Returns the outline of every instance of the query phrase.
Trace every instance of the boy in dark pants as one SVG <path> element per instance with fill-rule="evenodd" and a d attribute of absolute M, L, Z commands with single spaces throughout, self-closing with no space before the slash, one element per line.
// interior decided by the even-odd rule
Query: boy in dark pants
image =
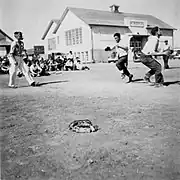
<path fill-rule="evenodd" d="M 166 52 L 166 55 L 163 56 L 164 65 L 164 69 L 169 69 L 168 61 L 172 50 L 171 46 L 168 44 L 168 40 L 163 41 L 165 42 L 165 44 L 163 48 L 163 52 Z"/>
<path fill-rule="evenodd" d="M 117 53 L 118 60 L 116 64 L 116 65 L 120 72 L 121 70 L 121 78 L 124 79 L 126 75 L 127 77 L 128 75 L 129 79 L 127 83 L 133 82 L 132 81 L 133 75 L 131 74 L 130 73 L 127 68 L 128 56 L 128 42 L 127 40 L 126 44 L 122 44 L 121 41 L 121 37 L 120 33 L 115 33 L 114 36 L 114 38 L 117 44 L 112 48 L 108 47 L 104 50 L 113 50 L 115 49 Z"/>
<path fill-rule="evenodd" d="M 162 73 L 161 74 L 162 69 L 161 65 L 158 61 L 157 62 L 153 56 L 161 56 L 164 54 L 162 53 L 158 53 L 157 51 L 159 43 L 159 37 L 160 31 L 158 27 L 157 26 L 153 28 L 152 28 L 151 32 L 151 36 L 149 36 L 148 40 L 145 45 L 143 49 L 142 50 L 141 56 L 140 58 L 142 63 L 149 68 L 150 68 L 150 71 L 145 75 L 144 80 L 149 83 L 151 82 L 150 79 L 151 76 L 154 75 L 155 75 L 155 83 L 154 83 L 150 85 L 154 85 L 156 87 L 160 87 L 163 85 L 164 81 L 164 79 Z"/>

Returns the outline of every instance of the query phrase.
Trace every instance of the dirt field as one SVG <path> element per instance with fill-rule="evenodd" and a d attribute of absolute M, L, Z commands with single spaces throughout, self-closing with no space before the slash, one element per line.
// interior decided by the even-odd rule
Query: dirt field
<path fill-rule="evenodd" d="M 180 180 L 180 68 L 180 61 L 175 60 L 170 62 L 171 69 L 164 71 L 166 86 L 161 88 L 150 87 L 141 80 L 147 70 L 142 64 L 134 64 L 130 65 L 130 70 L 134 75 L 135 82 L 128 84 L 121 80 L 120 75 L 114 64 L 90 64 L 91 70 L 82 72 L 64 72 L 52 75 L 48 77 L 41 77 L 36 79 L 41 83 L 41 87 L 28 87 L 26 81 L 22 78 L 18 79 L 19 89 L 11 89 L 7 88 L 8 75 L 0 75 L 0 84 L 1 140 L 1 180 Z M 68 130 L 68 124 L 74 120 L 87 118 L 102 129 L 93 133 L 75 133 Z"/>

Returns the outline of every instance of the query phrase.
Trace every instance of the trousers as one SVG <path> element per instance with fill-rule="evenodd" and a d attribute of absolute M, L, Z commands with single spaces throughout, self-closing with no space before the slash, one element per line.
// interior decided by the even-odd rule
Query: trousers
<path fill-rule="evenodd" d="M 129 71 L 128 71 L 126 66 L 128 61 L 128 56 L 124 56 L 120 57 L 116 63 L 117 68 L 121 71 L 122 69 L 123 71 L 123 73 L 127 76 L 131 75 L 130 74 Z"/>
<path fill-rule="evenodd" d="M 24 75 L 29 85 L 31 85 L 34 81 L 34 80 L 30 74 L 29 69 L 26 63 L 23 61 L 22 57 L 18 56 L 12 57 L 10 55 L 9 60 L 10 64 L 9 73 L 9 86 L 15 85 L 16 78 L 17 74 L 17 70 L 20 69 L 20 70 Z M 17 63 L 17 65 L 15 65 L 14 57 Z"/>
<path fill-rule="evenodd" d="M 141 62 L 151 70 L 146 73 L 145 77 L 149 78 L 153 75 L 155 75 L 155 83 L 163 83 L 164 81 L 164 79 L 161 70 L 162 72 L 162 69 L 161 64 L 157 61 L 151 56 L 142 54 L 140 58 Z"/>
<path fill-rule="evenodd" d="M 164 69 L 169 68 L 168 62 L 169 58 L 169 56 L 168 55 L 164 55 L 163 58 L 164 64 L 164 68 L 166 68 Z"/>

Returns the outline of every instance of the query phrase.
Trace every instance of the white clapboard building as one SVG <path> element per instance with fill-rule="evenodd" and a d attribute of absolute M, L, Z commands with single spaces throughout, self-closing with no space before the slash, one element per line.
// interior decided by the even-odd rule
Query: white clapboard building
<path fill-rule="evenodd" d="M 130 37 L 129 46 L 131 48 L 136 47 L 140 47 L 142 48 L 146 41 L 150 31 L 154 26 L 159 26 L 161 30 L 162 34 L 160 41 L 163 43 L 167 39 L 173 47 L 173 33 L 175 29 L 171 26 L 159 19 L 151 15 L 139 14 L 126 13 L 119 11 L 119 6 L 115 5 L 111 5 L 109 11 L 96 10 L 70 7 L 66 8 L 60 19 L 55 19 L 51 20 L 49 24 L 42 37 L 45 42 L 45 47 L 46 53 L 50 54 L 59 52 L 64 53 L 73 52 L 75 56 L 80 58 L 82 62 L 102 62 L 107 61 L 108 53 L 103 50 L 107 46 L 113 46 L 114 42 L 113 35 L 114 33 L 119 32 L 123 36 L 128 33 Z"/>
<path fill-rule="evenodd" d="M 4 56 L 7 55 L 7 54 L 10 50 L 11 42 L 12 44 L 13 39 L 9 36 L 1 29 L 0 30 L 0 56 Z"/>

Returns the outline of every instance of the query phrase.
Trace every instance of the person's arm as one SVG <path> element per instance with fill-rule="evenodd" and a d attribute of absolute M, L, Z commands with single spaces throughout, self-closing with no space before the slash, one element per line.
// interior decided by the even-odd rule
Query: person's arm
<path fill-rule="evenodd" d="M 30 73 L 33 75 L 37 74 L 34 72 L 34 68 L 31 64 L 30 69 Z"/>
<path fill-rule="evenodd" d="M 116 46 L 113 47 L 109 49 L 112 51 L 116 49 Z"/>
<path fill-rule="evenodd" d="M 162 56 L 166 55 L 166 52 L 153 52 L 151 53 L 150 54 L 150 55 L 155 56 Z"/>
<path fill-rule="evenodd" d="M 116 46 L 115 46 L 111 48 L 108 46 L 105 48 L 105 51 L 110 51 L 115 50 Z"/>
<path fill-rule="evenodd" d="M 124 51 L 128 51 L 128 47 L 124 47 L 119 45 L 117 45 L 117 47 L 123 49 Z"/>
<path fill-rule="evenodd" d="M 11 45 L 10 51 L 9 54 L 10 56 L 13 60 L 15 65 L 18 65 L 18 63 L 15 58 L 14 55 L 16 46 L 16 42 L 14 40 Z"/>
<path fill-rule="evenodd" d="M 36 63 L 37 68 L 41 71 L 42 71 L 42 68 L 37 64 Z"/>

